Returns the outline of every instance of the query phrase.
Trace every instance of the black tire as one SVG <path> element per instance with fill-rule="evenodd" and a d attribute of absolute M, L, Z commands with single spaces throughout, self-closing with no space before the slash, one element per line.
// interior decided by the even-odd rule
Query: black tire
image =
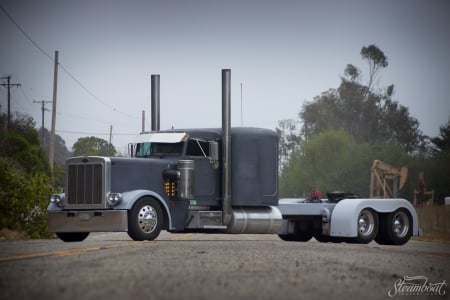
<path fill-rule="evenodd" d="M 295 241 L 294 239 L 295 235 L 294 234 L 280 235 L 279 233 L 278 237 L 279 236 L 281 240 L 286 241 Z"/>
<path fill-rule="evenodd" d="M 284 240 L 285 241 L 305 242 L 307 242 L 312 239 L 313 236 L 312 233 L 304 232 L 296 232 L 295 234 L 281 235 L 279 235 L 280 239 Z"/>
<path fill-rule="evenodd" d="M 386 228 L 387 220 L 386 222 L 387 215 L 385 214 L 380 214 L 379 217 L 379 228 L 376 238 L 375 236 L 375 240 L 378 244 L 382 245 L 386 245 L 388 244 L 386 236 L 386 232 L 387 232 Z"/>
<path fill-rule="evenodd" d="M 80 242 L 86 239 L 89 234 L 89 232 L 59 232 L 61 233 L 56 233 L 56 234 L 62 241 L 67 242 Z"/>
<path fill-rule="evenodd" d="M 361 244 L 367 244 L 371 242 L 377 235 L 379 228 L 379 221 L 378 214 L 373 210 L 369 208 L 365 208 L 358 214 L 357 225 L 358 230 L 357 234 L 358 234 L 356 238 L 350 241 Z"/>
<path fill-rule="evenodd" d="M 331 241 L 331 237 L 330 236 L 326 236 L 320 233 L 316 233 L 315 235 L 314 233 L 314 238 L 318 241 L 322 243 L 327 243 Z"/>
<path fill-rule="evenodd" d="M 348 239 L 347 238 L 339 237 L 330 237 L 330 242 L 333 243 L 339 243 L 348 242 Z"/>
<path fill-rule="evenodd" d="M 310 224 L 306 223 L 301 223 L 297 222 L 295 225 L 295 233 L 293 233 L 285 235 L 279 235 L 280 238 L 285 241 L 286 241 L 307 242 L 312 239 L 313 235 L 312 229 L 311 231 L 310 228 Z"/>
<path fill-rule="evenodd" d="M 152 240 L 156 239 L 159 235 L 163 227 L 163 223 L 164 219 L 162 209 L 159 203 L 153 198 L 142 198 L 135 203 L 132 208 L 129 212 L 128 217 L 128 235 L 134 240 L 139 241 L 148 240 Z"/>
<path fill-rule="evenodd" d="M 309 231 L 297 231 L 294 236 L 294 240 L 297 241 L 302 242 L 306 242 L 310 241 L 313 237 L 313 233 Z"/>
<path fill-rule="evenodd" d="M 380 224 L 380 232 L 376 240 L 378 244 L 385 245 L 402 245 L 409 241 L 412 235 L 412 229 L 413 227 L 412 218 L 408 210 L 401 208 L 386 215 L 382 220 Z"/>

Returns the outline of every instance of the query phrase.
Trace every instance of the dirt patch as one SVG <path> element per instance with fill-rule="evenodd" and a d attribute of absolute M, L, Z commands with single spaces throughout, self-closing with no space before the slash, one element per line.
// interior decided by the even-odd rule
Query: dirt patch
<path fill-rule="evenodd" d="M 450 233 L 448 232 L 424 232 L 422 236 L 414 236 L 413 239 L 415 240 L 424 241 L 435 242 L 446 243 L 450 244 Z"/>
<path fill-rule="evenodd" d="M 0 230 L 0 241 L 22 240 L 26 240 L 29 239 L 29 236 L 24 232 L 19 231 L 15 230 L 11 230 L 6 228 L 4 228 Z"/>

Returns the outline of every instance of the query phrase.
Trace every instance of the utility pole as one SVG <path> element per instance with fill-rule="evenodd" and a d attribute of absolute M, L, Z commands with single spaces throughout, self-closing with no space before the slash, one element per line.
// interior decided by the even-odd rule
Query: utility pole
<path fill-rule="evenodd" d="M 112 125 L 110 125 L 110 129 L 109 140 L 109 155 L 112 156 Z"/>
<path fill-rule="evenodd" d="M 142 113 L 142 129 L 141 133 L 144 133 L 145 131 L 145 110 L 143 110 Z"/>
<path fill-rule="evenodd" d="M 33 103 L 41 103 L 42 107 L 41 106 L 42 114 L 42 118 L 41 135 L 41 147 L 43 148 L 45 147 L 45 143 L 44 126 L 44 115 L 45 111 L 50 111 L 50 110 L 45 108 L 45 104 L 50 103 L 52 103 L 52 101 L 45 101 L 43 100 L 39 101 L 33 100 Z"/>
<path fill-rule="evenodd" d="M 19 87 L 22 85 L 15 83 L 11 83 L 11 75 L 7 76 L 0 79 L 6 79 L 7 81 L 7 83 L 1 83 L 0 85 L 7 87 L 7 127 L 9 127 L 10 123 L 11 116 L 10 107 L 11 94 L 10 91 L 11 87 Z"/>
<path fill-rule="evenodd" d="M 240 88 L 241 104 L 241 127 L 243 127 L 243 97 L 242 99 L 243 91 L 243 83 L 241 82 L 240 86 L 241 90 Z"/>
<path fill-rule="evenodd" d="M 54 160 L 54 156 L 55 136 L 56 118 L 57 96 L 57 91 L 58 69 L 58 51 L 55 51 L 54 68 L 54 74 L 53 95 L 53 100 L 52 119 L 51 134 L 50 139 L 49 160 L 50 165 L 52 180 L 52 184 L 54 184 L 54 174 L 53 170 Z"/>

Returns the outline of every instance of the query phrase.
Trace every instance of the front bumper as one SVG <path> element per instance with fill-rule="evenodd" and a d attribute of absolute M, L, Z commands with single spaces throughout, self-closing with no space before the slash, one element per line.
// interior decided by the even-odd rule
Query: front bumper
<path fill-rule="evenodd" d="M 127 210 L 92 210 L 88 211 L 48 211 L 48 226 L 49 232 L 124 232 L 128 231 L 128 225 Z"/>

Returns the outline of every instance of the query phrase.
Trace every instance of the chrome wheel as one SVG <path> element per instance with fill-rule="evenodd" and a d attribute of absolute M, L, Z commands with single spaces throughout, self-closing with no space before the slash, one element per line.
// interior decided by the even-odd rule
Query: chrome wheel
<path fill-rule="evenodd" d="M 397 212 L 396 212 L 393 218 L 392 226 L 392 230 L 395 236 L 399 238 L 402 238 L 408 235 L 410 225 L 408 216 L 407 216 L 405 212 L 401 211 Z"/>
<path fill-rule="evenodd" d="M 361 236 L 369 236 L 373 234 L 375 227 L 375 218 L 372 212 L 368 210 L 362 210 L 359 216 L 358 223 L 358 229 Z"/>
<path fill-rule="evenodd" d="M 134 240 L 140 241 L 145 240 L 153 240 L 157 238 L 161 231 L 164 226 L 164 215 L 161 206 L 157 200 L 153 198 L 149 197 L 145 197 L 140 199 L 136 202 L 128 213 L 128 235 Z"/>
<path fill-rule="evenodd" d="M 401 208 L 393 212 L 386 214 L 384 214 L 381 220 L 379 233 L 376 238 L 377 243 L 384 245 L 402 245 L 409 241 L 413 233 L 413 220 L 410 212 L 405 208 Z"/>
<path fill-rule="evenodd" d="M 140 210 L 138 214 L 138 220 L 139 228 L 145 233 L 150 233 L 154 231 L 158 222 L 158 217 L 156 211 L 153 207 L 149 205 L 144 205 Z"/>
<path fill-rule="evenodd" d="M 364 208 L 366 209 L 361 210 L 358 216 L 357 221 L 357 237 L 353 239 L 350 239 L 350 241 L 358 243 L 366 244 L 371 242 L 376 236 L 378 232 L 379 222 L 379 218 L 377 213 L 373 210 L 369 208 Z"/>

